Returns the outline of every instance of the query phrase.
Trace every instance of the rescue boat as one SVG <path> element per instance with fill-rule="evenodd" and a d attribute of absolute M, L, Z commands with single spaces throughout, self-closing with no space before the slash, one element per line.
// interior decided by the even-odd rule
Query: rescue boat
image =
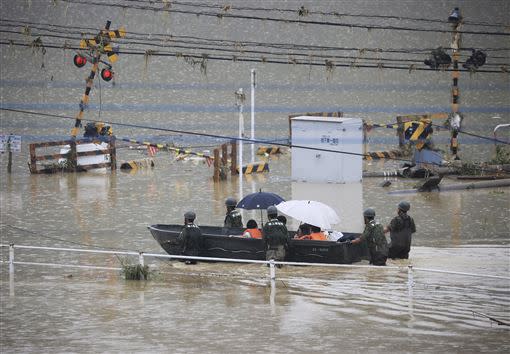
<path fill-rule="evenodd" d="M 248 238 L 242 237 L 244 228 L 227 228 L 216 226 L 200 226 L 203 239 L 203 247 L 198 256 L 206 257 L 253 260 L 265 260 L 265 244 L 262 239 Z M 292 238 L 296 232 L 289 230 L 289 248 L 286 253 L 285 261 L 294 262 L 340 264 L 349 264 L 368 259 L 368 251 L 365 244 L 350 244 L 350 242 L 305 240 L 297 240 Z M 168 224 L 156 224 L 148 227 L 153 237 L 164 250 L 170 255 L 181 255 L 182 248 L 179 242 L 178 237 L 184 225 Z M 359 236 L 359 234 L 351 233 L 344 233 L 343 240 Z"/>

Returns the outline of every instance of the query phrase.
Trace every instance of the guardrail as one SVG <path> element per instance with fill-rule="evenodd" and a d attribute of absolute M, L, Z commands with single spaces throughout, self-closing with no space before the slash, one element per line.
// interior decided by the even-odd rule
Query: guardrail
<path fill-rule="evenodd" d="M 10 276 L 14 273 L 14 264 L 37 265 L 41 265 L 67 267 L 95 269 L 118 270 L 122 268 L 92 266 L 88 265 L 76 265 L 49 263 L 21 262 L 15 261 L 15 256 L 14 252 L 15 248 L 22 249 L 32 249 L 54 251 L 87 253 L 138 256 L 138 264 L 144 267 L 145 261 L 145 257 L 182 260 L 213 261 L 221 262 L 240 263 L 265 264 L 269 265 L 269 275 L 271 280 L 276 280 L 276 265 L 313 266 L 343 268 L 366 268 L 382 270 L 403 270 L 407 267 L 389 266 L 375 266 L 369 265 L 347 264 L 314 263 L 296 262 L 290 262 L 270 260 L 265 261 L 261 260 L 255 260 L 233 259 L 209 257 L 201 257 L 152 253 L 132 251 L 119 251 L 99 250 L 34 246 L 8 244 L 0 244 L 0 248 L 9 247 L 9 256 L 8 263 Z M 414 267 L 411 265 L 407 266 L 409 288 L 413 287 L 413 271 L 431 272 L 455 275 L 469 276 L 483 278 L 510 280 L 510 277 L 462 272 L 425 268 Z"/>

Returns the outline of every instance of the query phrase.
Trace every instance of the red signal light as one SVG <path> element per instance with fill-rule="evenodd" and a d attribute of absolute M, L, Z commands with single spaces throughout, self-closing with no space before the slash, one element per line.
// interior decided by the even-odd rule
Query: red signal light
<path fill-rule="evenodd" d="M 73 61 L 76 67 L 77 66 L 79 68 L 83 67 L 87 62 L 87 59 L 84 57 L 80 55 L 76 54 L 74 57 Z"/>
<path fill-rule="evenodd" d="M 108 82 L 108 81 L 112 80 L 114 73 L 109 69 L 105 69 L 107 68 L 103 69 L 102 69 L 101 73 L 101 77 L 103 80 Z"/>

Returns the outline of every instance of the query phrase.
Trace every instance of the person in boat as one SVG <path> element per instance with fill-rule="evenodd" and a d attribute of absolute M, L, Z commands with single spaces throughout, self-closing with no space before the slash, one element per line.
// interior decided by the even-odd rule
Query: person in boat
<path fill-rule="evenodd" d="M 367 242 L 370 258 L 370 264 L 381 266 L 385 266 L 388 254 L 388 246 L 384 231 L 383 226 L 375 221 L 375 210 L 371 208 L 367 208 L 363 213 L 364 218 L 365 228 L 361 236 L 349 242 L 356 244 L 364 241 Z"/>
<path fill-rule="evenodd" d="M 416 233 L 416 227 L 413 218 L 406 213 L 410 210 L 410 203 L 406 201 L 403 201 L 398 204 L 397 213 L 398 215 L 392 219 L 389 225 L 384 228 L 384 233 L 390 232 L 390 241 L 388 257 L 392 259 L 408 259 L 411 245 L 412 233 Z"/>
<path fill-rule="evenodd" d="M 189 211 L 184 214 L 184 225 L 178 238 L 182 248 L 181 254 L 187 256 L 198 256 L 200 251 L 202 247 L 202 233 L 200 229 L 194 222 L 196 215 L 193 211 Z M 197 264 L 196 260 L 186 260 L 185 263 L 188 264 Z"/>
<path fill-rule="evenodd" d="M 304 223 L 299 226 L 296 234 L 294 237 L 294 239 L 306 239 L 306 237 L 310 235 L 311 231 L 311 225 Z"/>
<path fill-rule="evenodd" d="M 256 221 L 252 219 L 250 219 L 247 223 L 247 229 L 243 232 L 243 237 L 250 238 L 255 238 L 260 239 L 262 238 L 262 234 L 260 230 Z"/>
<path fill-rule="evenodd" d="M 326 242 L 327 238 L 323 232 L 321 231 L 320 227 L 315 226 L 313 225 L 309 225 L 309 230 L 307 230 L 307 234 L 298 237 L 297 239 L 302 240 L 306 239 L 311 240 L 322 240 Z"/>
<path fill-rule="evenodd" d="M 267 209 L 268 222 L 264 226 L 262 230 L 263 240 L 265 241 L 266 249 L 266 260 L 272 260 L 281 261 L 285 260 L 286 250 L 288 247 L 288 231 L 285 225 L 277 219 L 277 210 L 275 206 L 269 206 Z"/>
<path fill-rule="evenodd" d="M 287 222 L 287 218 L 283 215 L 278 215 L 277 219 L 283 223 L 285 226 Z"/>
<path fill-rule="evenodd" d="M 237 202 L 235 198 L 230 197 L 225 200 L 226 210 L 227 210 L 224 222 L 224 227 L 232 228 L 233 227 L 243 227 L 242 218 L 240 211 L 236 209 Z"/>

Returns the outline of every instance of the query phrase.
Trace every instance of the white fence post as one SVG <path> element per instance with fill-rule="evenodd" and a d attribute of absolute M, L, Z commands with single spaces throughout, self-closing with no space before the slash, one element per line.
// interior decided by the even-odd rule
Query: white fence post
<path fill-rule="evenodd" d="M 139 264 L 143 269 L 144 265 L 144 259 L 143 252 L 139 252 Z"/>
<path fill-rule="evenodd" d="M 10 244 L 9 247 L 9 272 L 11 276 L 14 272 L 14 244 Z"/>
<path fill-rule="evenodd" d="M 275 264 L 273 259 L 272 258 L 269 262 L 270 266 L 270 279 L 273 280 L 276 278 L 275 269 Z"/>
<path fill-rule="evenodd" d="M 412 265 L 408 265 L 408 288 L 411 292 L 413 285 L 414 287 L 413 272 L 413 267 Z"/>

